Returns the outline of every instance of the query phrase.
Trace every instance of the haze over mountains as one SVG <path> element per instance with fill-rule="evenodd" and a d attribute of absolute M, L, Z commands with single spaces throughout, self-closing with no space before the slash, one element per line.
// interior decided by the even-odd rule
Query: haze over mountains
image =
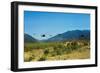
<path fill-rule="evenodd" d="M 84 39 L 89 40 L 90 38 L 90 30 L 71 30 L 73 31 L 69 31 L 59 34 L 58 34 L 46 40 L 41 40 L 47 42 L 60 41 L 71 40 L 75 40 Z M 25 42 L 38 42 L 39 40 L 34 38 L 34 37 L 31 36 L 27 34 L 24 34 L 24 38 Z"/>

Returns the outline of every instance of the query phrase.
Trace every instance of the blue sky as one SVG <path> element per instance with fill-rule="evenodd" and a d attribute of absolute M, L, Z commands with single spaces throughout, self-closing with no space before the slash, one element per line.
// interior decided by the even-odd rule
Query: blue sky
<path fill-rule="evenodd" d="M 90 14 L 70 13 L 50 12 L 44 12 L 28 11 L 24 11 L 24 32 L 30 35 L 39 40 L 41 40 L 49 38 L 58 34 L 59 34 L 72 30 L 90 30 Z M 47 36 L 45 37 L 41 37 L 41 35 L 42 35 L 44 34 Z"/>

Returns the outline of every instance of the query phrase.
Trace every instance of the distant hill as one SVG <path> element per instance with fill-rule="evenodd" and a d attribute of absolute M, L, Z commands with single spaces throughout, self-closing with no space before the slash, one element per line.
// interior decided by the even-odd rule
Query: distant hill
<path fill-rule="evenodd" d="M 31 36 L 31 35 L 24 33 L 24 41 L 25 43 L 30 42 L 36 42 L 39 41 Z"/>
<path fill-rule="evenodd" d="M 73 31 L 68 31 L 64 33 L 60 34 L 57 35 L 46 40 L 47 41 L 59 41 L 70 40 L 74 40 L 85 39 L 89 40 L 90 38 L 90 30 L 71 30 Z"/>

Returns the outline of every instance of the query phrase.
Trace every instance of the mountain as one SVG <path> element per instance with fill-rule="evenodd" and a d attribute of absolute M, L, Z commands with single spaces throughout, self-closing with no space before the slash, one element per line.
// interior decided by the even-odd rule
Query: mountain
<path fill-rule="evenodd" d="M 85 39 L 89 40 L 90 38 L 90 30 L 71 30 L 73 31 L 68 31 L 64 33 L 60 34 L 57 35 L 46 40 L 49 41 L 59 41 L 70 40 L 74 40 Z"/>
<path fill-rule="evenodd" d="M 24 42 L 36 42 L 39 41 L 31 36 L 31 35 L 24 33 Z"/>

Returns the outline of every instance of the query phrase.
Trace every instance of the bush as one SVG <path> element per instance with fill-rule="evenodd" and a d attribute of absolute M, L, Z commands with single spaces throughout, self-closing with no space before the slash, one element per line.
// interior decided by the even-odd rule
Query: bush
<path fill-rule="evenodd" d="M 38 61 L 45 61 L 47 59 L 44 57 L 45 56 L 41 57 Z"/>

